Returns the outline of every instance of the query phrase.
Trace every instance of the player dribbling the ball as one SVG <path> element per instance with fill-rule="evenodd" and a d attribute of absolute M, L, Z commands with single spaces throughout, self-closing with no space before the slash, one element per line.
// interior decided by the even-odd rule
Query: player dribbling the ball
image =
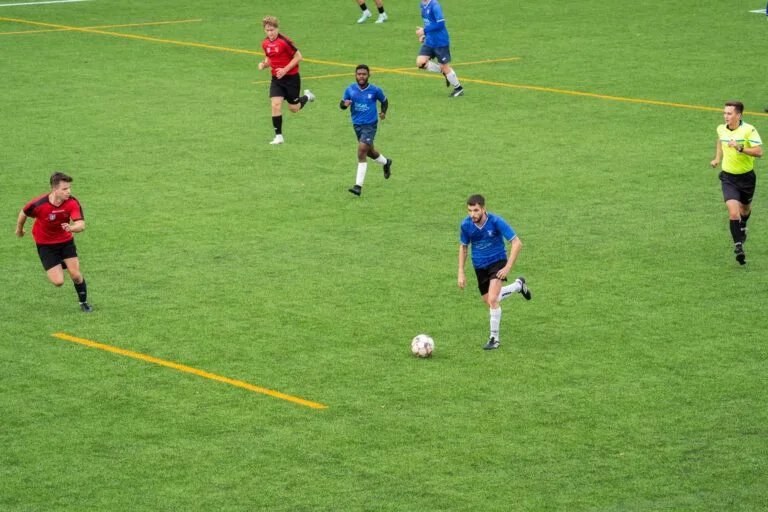
<path fill-rule="evenodd" d="M 484 196 L 477 194 L 469 197 L 466 202 L 468 215 L 462 222 L 460 228 L 459 262 L 458 271 L 458 286 L 462 289 L 467 285 L 464 268 L 467 257 L 468 247 L 472 246 L 471 255 L 482 299 L 490 308 L 490 337 L 482 349 L 489 350 L 500 348 L 499 336 L 501 315 L 500 301 L 515 293 L 519 293 L 527 300 L 531 300 L 531 293 L 523 277 L 517 277 L 512 284 L 502 287 L 520 252 L 522 243 L 511 226 L 502 218 L 486 210 Z M 510 252 L 507 258 L 505 240 L 510 243 Z"/>

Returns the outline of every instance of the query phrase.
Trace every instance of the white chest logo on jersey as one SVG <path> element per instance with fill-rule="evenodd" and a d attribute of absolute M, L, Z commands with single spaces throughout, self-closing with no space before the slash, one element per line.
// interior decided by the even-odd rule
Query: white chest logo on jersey
<path fill-rule="evenodd" d="M 54 213 L 50 213 L 49 216 L 49 220 L 52 221 L 56 219 L 56 214 Z"/>

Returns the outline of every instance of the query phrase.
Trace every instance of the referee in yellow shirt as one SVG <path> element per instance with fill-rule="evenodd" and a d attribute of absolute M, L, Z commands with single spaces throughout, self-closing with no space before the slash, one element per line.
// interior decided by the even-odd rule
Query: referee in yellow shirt
<path fill-rule="evenodd" d="M 724 117 L 725 123 L 717 127 L 716 156 L 709 164 L 714 168 L 722 162 L 722 171 L 719 175 L 722 187 L 723 195 L 729 214 L 730 231 L 735 245 L 734 252 L 738 263 L 742 265 L 746 264 L 746 258 L 743 247 L 747 237 L 747 222 L 751 213 L 751 204 L 755 189 L 756 179 L 754 168 L 754 159 L 762 156 L 762 142 L 756 129 L 751 125 L 742 121 L 744 106 L 740 101 L 727 101 L 724 107 Z"/>

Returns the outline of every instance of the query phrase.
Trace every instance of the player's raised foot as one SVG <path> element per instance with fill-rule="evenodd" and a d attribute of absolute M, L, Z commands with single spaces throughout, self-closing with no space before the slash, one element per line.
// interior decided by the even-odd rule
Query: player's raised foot
<path fill-rule="evenodd" d="M 483 347 L 484 350 L 491 350 L 496 349 L 500 347 L 500 343 L 499 342 L 495 337 L 490 337 L 488 341 Z"/>
<path fill-rule="evenodd" d="M 82 312 L 89 313 L 93 311 L 92 307 L 86 302 L 80 302 L 79 304 Z"/>
<path fill-rule="evenodd" d="M 527 300 L 531 300 L 532 296 L 532 295 L 527 285 L 524 277 L 520 276 L 516 278 L 516 281 L 519 282 L 521 287 L 520 292 L 525 299 Z"/>
<path fill-rule="evenodd" d="M 357 21 L 358 24 L 364 23 L 365 21 L 371 17 L 371 15 L 370 11 L 364 11 L 361 16 Z"/>
<path fill-rule="evenodd" d="M 304 90 L 304 95 L 307 96 L 308 101 L 310 102 L 314 102 L 316 98 L 316 97 L 309 89 L 305 89 L 307 90 Z"/>
<path fill-rule="evenodd" d="M 384 23 L 388 18 L 386 13 L 380 13 L 375 23 L 378 24 Z"/>
<path fill-rule="evenodd" d="M 353 187 L 348 189 L 348 191 L 356 196 L 360 196 L 361 195 L 362 187 L 359 185 L 354 185 Z"/>
<path fill-rule="evenodd" d="M 284 140 L 283 135 L 279 134 L 280 135 L 276 135 L 274 139 L 268 144 L 272 145 L 276 145 L 283 144 L 284 142 Z"/>
<path fill-rule="evenodd" d="M 456 88 L 449 94 L 449 97 L 458 97 L 463 95 L 464 94 L 464 90 L 462 86 L 460 86 Z"/>
<path fill-rule="evenodd" d="M 745 265 L 746 263 L 746 257 L 743 248 L 742 243 L 737 243 L 736 242 L 734 251 L 736 260 L 741 265 Z"/>
<path fill-rule="evenodd" d="M 391 175 L 391 171 L 392 159 L 388 158 L 386 162 L 383 167 L 384 179 L 389 179 Z"/>

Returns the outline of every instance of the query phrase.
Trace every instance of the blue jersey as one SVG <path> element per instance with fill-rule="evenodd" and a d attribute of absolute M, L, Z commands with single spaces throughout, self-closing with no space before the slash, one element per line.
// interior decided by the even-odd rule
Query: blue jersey
<path fill-rule="evenodd" d="M 378 115 L 376 101 L 384 103 L 387 99 L 382 89 L 374 85 L 369 83 L 365 89 L 361 89 L 358 83 L 354 83 L 347 87 L 344 93 L 342 100 L 351 100 L 352 102 L 350 106 L 353 125 L 365 125 L 376 124 L 378 121 Z"/>
<path fill-rule="evenodd" d="M 420 4 L 423 23 L 423 27 L 426 38 L 424 42 L 425 45 L 434 48 L 447 47 L 450 43 L 448 32 L 446 26 L 442 8 L 437 0 L 429 0 L 425 3 L 423 0 Z"/>
<path fill-rule="evenodd" d="M 463 220 L 460 230 L 460 244 L 467 246 L 471 244 L 471 254 L 473 266 L 477 268 L 484 268 L 496 262 L 507 258 L 505 240 L 510 241 L 516 237 L 515 231 L 505 220 L 498 216 L 488 212 L 486 221 L 481 227 L 477 227 L 469 215 Z"/>

